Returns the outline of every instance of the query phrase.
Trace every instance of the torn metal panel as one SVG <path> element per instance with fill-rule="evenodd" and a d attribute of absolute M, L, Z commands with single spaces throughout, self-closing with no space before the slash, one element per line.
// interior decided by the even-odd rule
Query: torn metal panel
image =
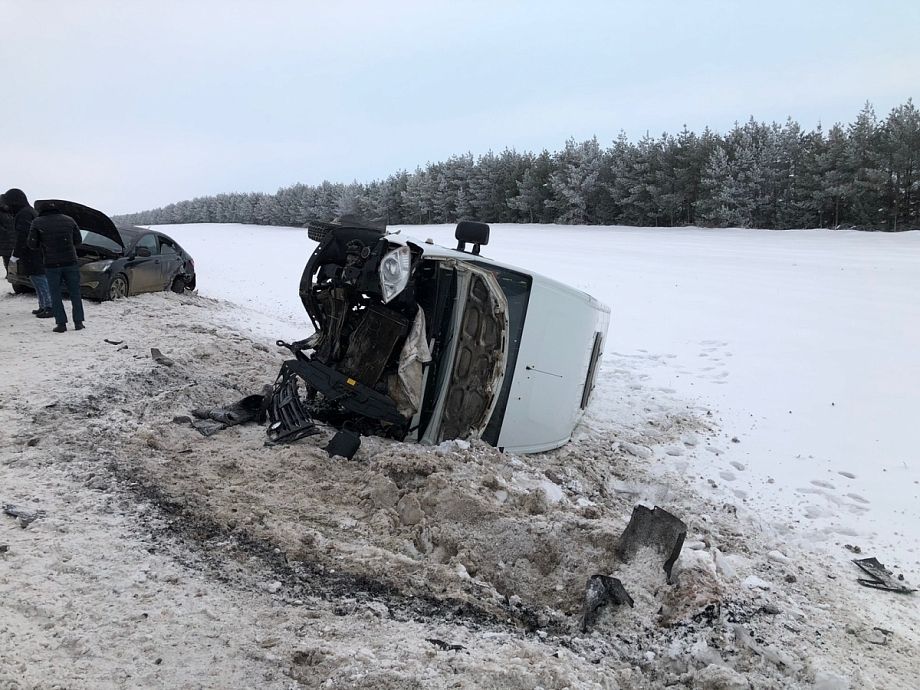
<path fill-rule="evenodd" d="M 424 366 L 433 360 L 427 340 L 426 331 L 426 322 L 424 310 L 419 308 L 399 356 L 398 373 L 398 384 L 392 393 L 392 397 L 396 400 L 400 413 L 411 418 L 420 408 L 423 394 Z"/>
<path fill-rule="evenodd" d="M 686 524 L 674 515 L 657 506 L 652 510 L 642 505 L 637 505 L 634 509 L 629 522 L 621 536 L 615 550 L 617 557 L 624 562 L 629 560 L 642 548 L 653 548 L 666 557 L 663 567 L 669 581 L 672 568 L 680 553 L 686 534 Z"/>

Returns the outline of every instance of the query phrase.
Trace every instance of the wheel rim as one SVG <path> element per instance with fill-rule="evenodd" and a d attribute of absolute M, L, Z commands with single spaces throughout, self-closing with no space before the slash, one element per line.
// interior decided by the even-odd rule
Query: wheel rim
<path fill-rule="evenodd" d="M 110 297 L 113 299 L 117 299 L 125 297 L 127 293 L 127 285 L 123 277 L 118 276 L 114 278 L 110 287 Z"/>

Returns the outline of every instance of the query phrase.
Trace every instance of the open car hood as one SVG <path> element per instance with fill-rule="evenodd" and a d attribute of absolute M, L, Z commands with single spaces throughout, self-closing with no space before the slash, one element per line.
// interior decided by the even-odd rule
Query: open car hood
<path fill-rule="evenodd" d="M 35 202 L 34 207 L 40 213 L 47 205 L 52 204 L 62 213 L 73 218 L 80 228 L 94 232 L 107 238 L 124 248 L 124 242 L 113 221 L 105 213 L 75 202 L 63 200 L 40 200 Z"/>

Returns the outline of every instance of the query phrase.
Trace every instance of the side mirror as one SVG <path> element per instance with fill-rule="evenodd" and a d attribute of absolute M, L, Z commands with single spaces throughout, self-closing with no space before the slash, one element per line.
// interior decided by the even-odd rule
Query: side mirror
<path fill-rule="evenodd" d="M 456 226 L 455 237 L 458 241 L 457 251 L 465 251 L 467 241 L 473 244 L 472 254 L 479 255 L 481 245 L 488 244 L 490 232 L 490 228 L 488 224 L 472 221 L 462 221 Z"/>
<path fill-rule="evenodd" d="M 133 254 L 135 258 L 148 258 L 152 256 L 151 250 L 146 247 L 138 247 L 134 250 Z"/>

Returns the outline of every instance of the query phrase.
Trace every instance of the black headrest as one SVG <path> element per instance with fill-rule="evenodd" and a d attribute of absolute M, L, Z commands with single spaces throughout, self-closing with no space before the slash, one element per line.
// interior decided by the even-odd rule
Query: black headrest
<path fill-rule="evenodd" d="M 462 243 L 468 242 L 477 245 L 483 245 L 488 244 L 490 231 L 489 225 L 485 223 L 473 221 L 462 221 L 457 224 L 455 235 L 455 239 Z"/>

